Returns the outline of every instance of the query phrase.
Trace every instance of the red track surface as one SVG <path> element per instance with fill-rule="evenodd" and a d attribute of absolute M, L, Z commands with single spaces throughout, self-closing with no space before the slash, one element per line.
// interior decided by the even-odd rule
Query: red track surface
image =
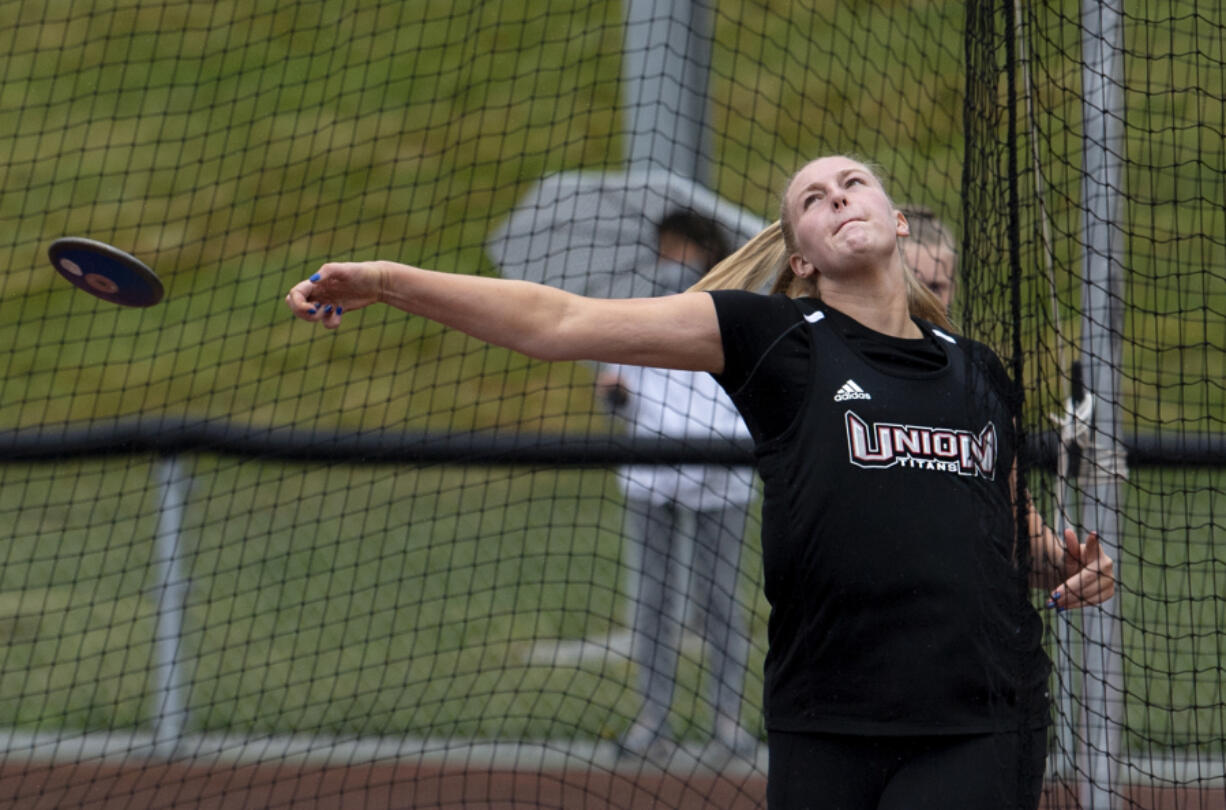
<path fill-rule="evenodd" d="M 167 810 L 171 808 L 196 808 L 200 810 L 247 810 L 254 808 L 401 810 L 408 808 L 447 808 L 455 810 L 526 810 L 530 808 L 563 808 L 567 810 L 626 810 L 642 808 L 716 808 L 724 810 L 765 807 L 765 783 L 760 774 L 734 779 L 703 773 L 687 777 L 656 772 L 619 772 L 572 770 L 557 772 L 439 768 L 407 764 L 371 764 L 346 767 L 170 764 L 51 764 L 0 764 L 0 807 L 22 810 L 64 810 L 71 807 L 92 810 Z M 1226 810 L 1226 789 L 1203 790 L 1139 787 L 1128 791 L 1121 806 L 1149 810 Z M 1072 810 L 1078 806 L 1074 790 L 1053 785 L 1042 803 L 1045 810 Z"/>

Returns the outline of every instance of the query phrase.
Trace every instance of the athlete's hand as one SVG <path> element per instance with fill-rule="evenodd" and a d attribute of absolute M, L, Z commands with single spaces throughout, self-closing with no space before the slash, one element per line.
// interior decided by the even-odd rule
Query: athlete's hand
<path fill-rule="evenodd" d="M 1097 532 L 1088 533 L 1084 544 L 1078 542 L 1075 531 L 1070 528 L 1064 531 L 1065 550 L 1063 564 L 1064 581 L 1053 593 L 1047 606 L 1061 609 L 1077 608 L 1103 603 L 1115 593 L 1115 582 L 1113 575 L 1113 562 L 1102 547 Z"/>
<path fill-rule="evenodd" d="M 325 263 L 316 274 L 294 286 L 287 295 L 285 301 L 295 316 L 305 320 L 322 323 L 326 328 L 333 329 L 340 325 L 342 313 L 362 308 L 380 300 L 385 284 L 385 268 L 383 262 L 358 262 L 354 263 Z"/>
<path fill-rule="evenodd" d="M 602 372 L 597 375 L 595 383 L 596 394 L 606 405 L 611 412 L 616 412 L 629 403 L 629 392 L 620 376 L 616 373 Z"/>

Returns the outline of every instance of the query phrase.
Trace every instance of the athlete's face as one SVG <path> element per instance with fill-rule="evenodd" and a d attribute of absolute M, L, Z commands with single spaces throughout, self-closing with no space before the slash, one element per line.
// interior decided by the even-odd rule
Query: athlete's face
<path fill-rule="evenodd" d="M 837 156 L 818 159 L 806 165 L 793 179 L 786 193 L 784 202 L 796 241 L 797 252 L 791 259 L 793 271 L 805 278 L 816 271 L 833 276 L 852 269 L 888 260 L 897 247 L 897 238 L 908 234 L 906 220 L 893 206 L 879 180 L 865 165 L 846 157 Z"/>
<path fill-rule="evenodd" d="M 924 245 L 910 240 L 904 240 L 902 249 L 904 261 L 912 268 L 918 281 L 928 288 L 939 300 L 944 309 L 948 311 L 951 305 L 955 288 L 956 257 L 953 250 L 945 246 Z"/>

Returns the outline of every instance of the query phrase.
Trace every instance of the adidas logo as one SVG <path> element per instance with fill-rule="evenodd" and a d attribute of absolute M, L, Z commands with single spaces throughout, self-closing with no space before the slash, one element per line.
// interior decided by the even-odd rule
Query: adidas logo
<path fill-rule="evenodd" d="M 871 399 L 871 395 L 865 391 L 853 380 L 849 379 L 846 383 L 843 384 L 833 397 L 833 402 L 840 402 L 848 400 L 862 399 L 863 400 Z"/>

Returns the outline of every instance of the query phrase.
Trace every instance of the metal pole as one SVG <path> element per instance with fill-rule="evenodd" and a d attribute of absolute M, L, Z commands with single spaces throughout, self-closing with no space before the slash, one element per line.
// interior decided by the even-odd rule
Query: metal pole
<path fill-rule="evenodd" d="M 1078 529 L 1083 523 L 1073 509 L 1073 502 L 1079 489 L 1082 449 L 1088 447 L 1093 413 L 1094 400 L 1085 387 L 1083 370 L 1080 362 L 1074 362 L 1070 371 L 1070 394 L 1065 403 L 1064 413 L 1054 418 L 1059 426 L 1059 444 L 1056 469 L 1057 533 L 1062 537 L 1067 528 Z M 1080 611 L 1063 614 L 1064 620 L 1055 622 L 1058 660 L 1059 696 L 1059 717 L 1057 731 L 1057 745 L 1061 758 L 1051 769 L 1051 777 L 1063 780 L 1076 771 L 1077 757 L 1077 730 L 1079 718 L 1075 677 L 1083 665 L 1074 639 L 1084 638 L 1079 617 Z"/>
<path fill-rule="evenodd" d="M 668 170 L 708 185 L 710 144 L 707 123 L 707 89 L 710 66 L 709 11 L 701 0 L 627 0 L 623 64 L 627 136 L 626 158 L 628 171 Z"/>
<path fill-rule="evenodd" d="M 693 179 L 705 187 L 709 183 L 710 139 L 707 123 L 707 96 L 710 67 L 710 11 L 701 0 L 627 0 L 623 60 L 627 136 L 626 159 L 629 172 L 670 171 Z M 632 628 L 640 564 L 634 544 L 627 551 L 627 604 L 623 621 Z"/>
<path fill-rule="evenodd" d="M 1127 475 L 1119 429 L 1119 412 L 1122 345 L 1123 232 L 1120 226 L 1122 181 L 1123 121 L 1122 77 L 1123 25 L 1122 0 L 1084 0 L 1082 10 L 1083 50 L 1083 232 L 1086 246 L 1083 258 L 1081 359 L 1095 403 L 1093 423 L 1083 462 L 1083 518 L 1085 527 L 1099 531 L 1108 554 L 1119 562 L 1119 483 Z M 1083 725 L 1086 778 L 1081 787 L 1082 806 L 1091 810 L 1119 807 L 1117 790 L 1122 762 L 1121 733 L 1123 718 L 1122 657 L 1118 648 L 1120 639 L 1119 594 L 1099 608 L 1088 608 L 1081 617 L 1084 632 Z"/>
<path fill-rule="evenodd" d="M 154 551 L 156 622 L 154 642 L 154 680 L 153 741 L 155 753 L 169 757 L 174 754 L 187 722 L 186 688 L 180 661 L 183 622 L 188 589 L 187 580 L 183 572 L 180 537 L 187 496 L 188 485 L 184 467 L 177 456 L 169 456 L 158 465 L 159 494 L 158 527 Z"/>

